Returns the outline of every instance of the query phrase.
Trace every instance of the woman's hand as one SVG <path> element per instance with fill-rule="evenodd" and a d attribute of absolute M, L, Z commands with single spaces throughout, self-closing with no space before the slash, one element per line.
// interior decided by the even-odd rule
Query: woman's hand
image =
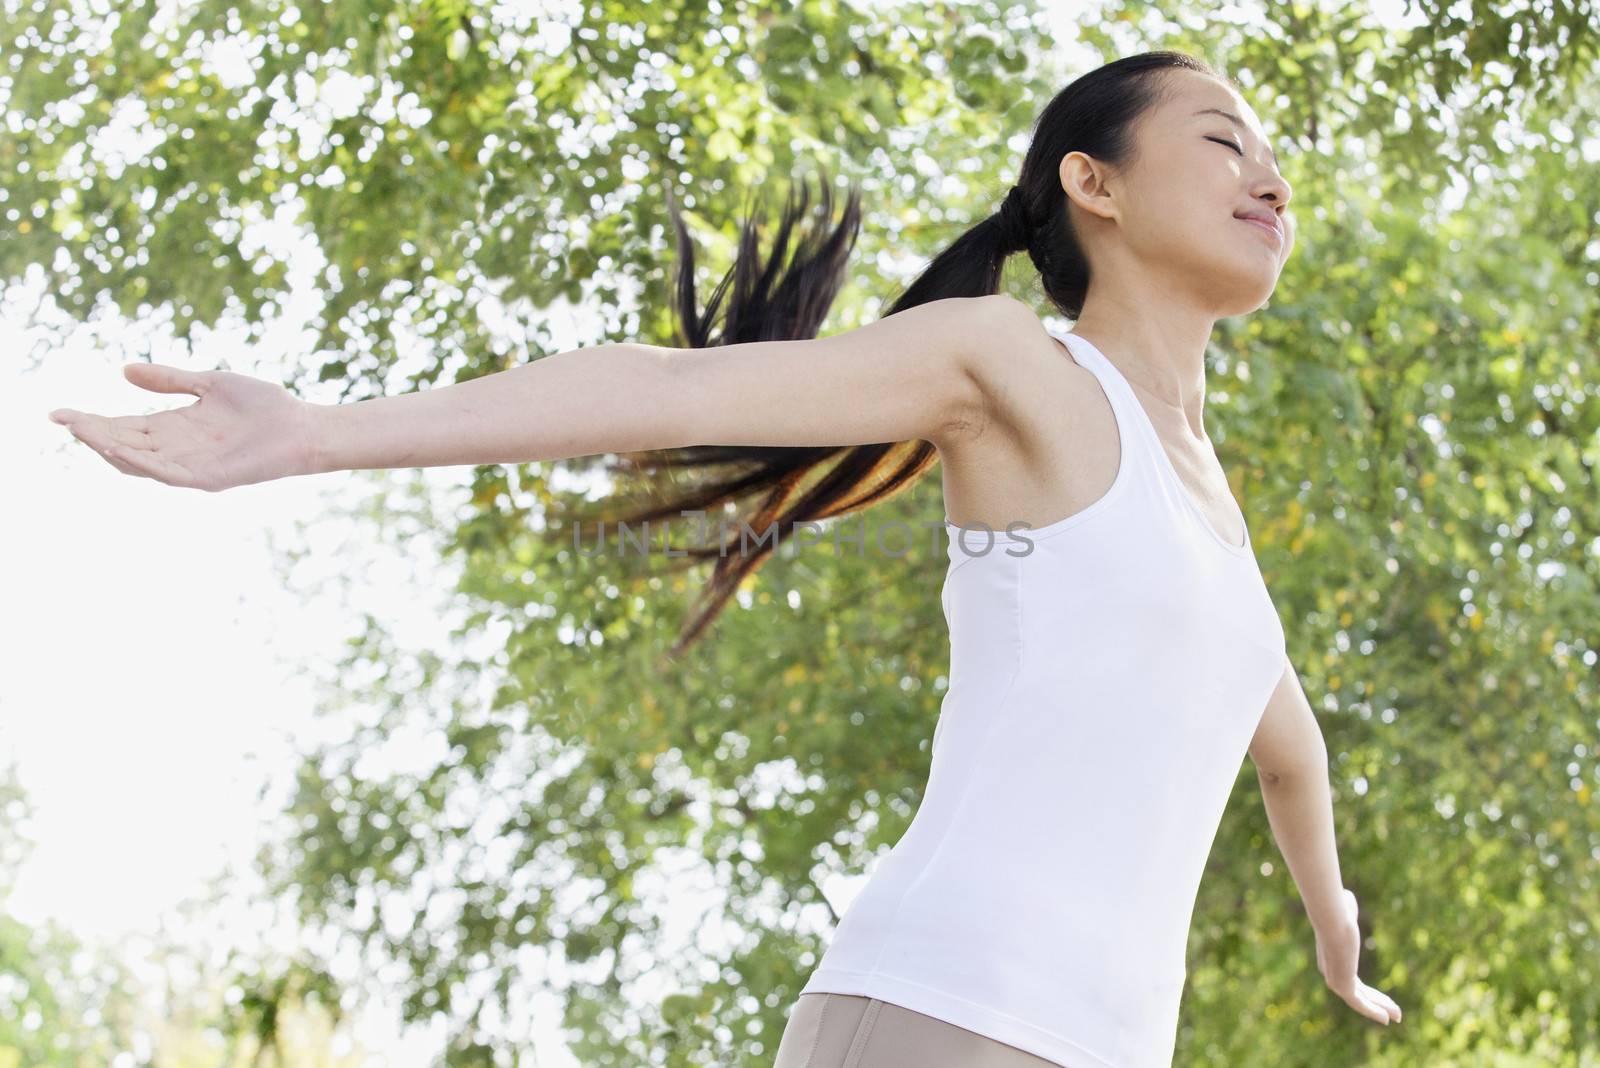
<path fill-rule="evenodd" d="M 1363 983 L 1356 975 L 1360 943 L 1356 898 L 1350 890 L 1344 888 L 1343 895 L 1347 911 L 1347 920 L 1316 931 L 1316 959 L 1318 967 L 1329 987 L 1357 1011 L 1385 1025 L 1403 1018 L 1399 1006 L 1384 993 Z"/>
<path fill-rule="evenodd" d="M 105 417 L 62 408 L 49 415 L 122 472 L 174 485 L 212 492 L 313 471 L 313 407 L 277 384 L 227 371 L 190 371 L 166 365 L 140 362 L 124 366 L 125 377 L 139 387 L 161 393 L 189 393 L 200 399 L 188 406 L 144 416 Z"/>

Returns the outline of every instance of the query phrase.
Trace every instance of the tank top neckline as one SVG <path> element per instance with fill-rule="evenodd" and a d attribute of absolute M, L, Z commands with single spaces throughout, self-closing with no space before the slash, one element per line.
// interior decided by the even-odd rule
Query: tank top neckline
<path fill-rule="evenodd" d="M 1061 342 L 1075 360 L 1080 351 L 1087 351 L 1110 376 L 1128 404 L 1135 412 L 1143 433 L 1148 435 L 1147 443 L 1157 456 L 1157 463 L 1169 478 L 1185 506 L 1211 540 L 1236 557 L 1249 557 L 1253 550 L 1248 520 L 1239 508 L 1244 534 L 1242 544 L 1229 543 L 1213 525 L 1178 474 L 1152 422 L 1129 382 L 1112 361 L 1086 338 L 1073 333 L 1059 334 L 1046 332 Z M 1082 346 L 1080 350 L 1066 339 L 1071 339 Z"/>

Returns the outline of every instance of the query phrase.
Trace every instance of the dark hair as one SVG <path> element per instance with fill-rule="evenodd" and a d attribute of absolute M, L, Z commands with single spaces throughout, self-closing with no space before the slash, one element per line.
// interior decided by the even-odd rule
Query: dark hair
<path fill-rule="evenodd" d="M 1004 261 L 1011 252 L 1026 250 L 1040 274 L 1045 295 L 1070 320 L 1080 317 L 1089 282 L 1089 264 L 1071 226 L 1057 168 L 1064 155 L 1077 150 L 1115 168 L 1132 163 L 1135 155 L 1134 122 L 1169 93 L 1162 71 L 1189 69 L 1234 84 L 1205 62 L 1178 51 L 1153 51 L 1110 62 L 1074 80 L 1051 100 L 1039 117 L 1018 179 L 995 214 L 967 230 L 929 264 L 885 314 L 946 298 L 998 293 Z M 749 496 L 760 498 L 748 514 L 738 516 L 759 537 L 771 528 L 787 540 L 798 523 L 849 514 L 904 490 L 938 458 L 930 442 L 915 440 L 901 443 L 822 447 L 700 446 L 620 454 L 611 473 L 707 471 L 664 501 L 625 513 L 601 508 L 574 516 L 574 521 L 639 523 L 703 509 L 712 520 L 716 511 Z M 852 187 L 838 225 L 830 227 L 833 200 L 824 178 L 816 227 L 800 235 L 792 264 L 780 269 L 792 231 L 808 209 L 809 195 L 804 184 L 791 193 L 765 262 L 758 252 L 759 225 L 749 216 L 742 226 L 734 265 L 712 292 L 702 316 L 695 296 L 693 248 L 673 197 L 666 194 L 679 256 L 674 285 L 683 348 L 815 337 L 843 280 L 860 221 L 860 194 Z M 681 565 L 715 558 L 715 568 L 702 594 L 702 607 L 685 626 L 668 654 L 676 658 L 703 633 L 747 575 L 753 573 L 772 551 L 768 540 L 749 551 L 728 551 L 721 544 L 682 547 Z M 730 297 L 719 329 L 714 326 L 723 297 Z"/>

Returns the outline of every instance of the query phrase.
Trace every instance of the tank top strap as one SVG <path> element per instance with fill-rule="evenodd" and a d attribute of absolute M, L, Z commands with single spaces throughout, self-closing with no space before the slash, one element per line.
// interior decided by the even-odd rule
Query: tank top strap
<path fill-rule="evenodd" d="M 1165 483 L 1162 458 L 1154 451 L 1164 448 L 1149 423 L 1131 386 L 1110 360 L 1083 339 L 1069 333 L 1064 335 L 1053 334 L 1068 350 L 1073 360 L 1096 377 L 1111 404 L 1119 435 L 1119 444 L 1126 454 L 1124 461 L 1141 470 L 1138 481 L 1147 485 Z"/>
<path fill-rule="evenodd" d="M 1196 526 L 1199 535 L 1216 543 L 1234 557 L 1253 559 L 1253 547 L 1247 520 L 1244 527 L 1243 544 L 1236 544 L 1225 540 L 1199 506 L 1178 475 L 1154 426 L 1131 385 L 1115 365 L 1088 340 L 1073 334 L 1058 335 L 1051 333 L 1067 347 L 1075 361 L 1095 374 L 1112 403 L 1123 447 L 1140 470 L 1140 480 L 1175 513 L 1185 513 Z"/>

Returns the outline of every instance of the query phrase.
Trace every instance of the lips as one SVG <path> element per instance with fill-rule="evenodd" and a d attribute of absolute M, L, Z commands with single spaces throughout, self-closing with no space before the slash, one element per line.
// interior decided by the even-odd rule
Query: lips
<path fill-rule="evenodd" d="M 1239 220 L 1268 233 L 1281 242 L 1282 238 L 1282 233 L 1277 225 L 1262 218 L 1254 216 L 1238 216 Z"/>

